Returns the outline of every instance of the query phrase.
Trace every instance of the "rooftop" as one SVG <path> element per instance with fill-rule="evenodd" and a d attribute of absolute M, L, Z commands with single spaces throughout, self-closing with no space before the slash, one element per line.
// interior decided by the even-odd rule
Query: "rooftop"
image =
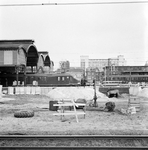
<path fill-rule="evenodd" d="M 34 43 L 34 40 L 30 39 L 20 39 L 18 40 L 0 40 L 0 44 L 11 43 Z"/>

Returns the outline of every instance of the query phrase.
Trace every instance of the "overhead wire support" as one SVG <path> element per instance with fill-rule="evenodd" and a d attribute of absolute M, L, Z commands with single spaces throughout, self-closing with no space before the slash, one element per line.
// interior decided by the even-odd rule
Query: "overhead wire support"
<path fill-rule="evenodd" d="M 33 3 L 35 4 L 28 3 L 24 4 L 26 3 L 22 4 L 0 4 L 0 7 L 13 6 L 38 6 L 53 5 L 99 5 L 103 4 L 101 5 L 110 4 L 133 4 L 144 3 L 148 3 L 148 1 L 119 1 L 115 2 L 111 1 L 113 2 L 90 2 L 76 3 L 65 3 L 67 2 L 63 3 Z"/>

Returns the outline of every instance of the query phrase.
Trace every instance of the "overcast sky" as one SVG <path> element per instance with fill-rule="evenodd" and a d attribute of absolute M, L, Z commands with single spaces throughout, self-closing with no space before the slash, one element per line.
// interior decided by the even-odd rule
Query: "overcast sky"
<path fill-rule="evenodd" d="M 148 3 L 130 3 L 128 4 L 102 4 L 68 5 L 61 5 L 27 6 L 0 6 L 0 40 L 27 39 L 31 39 L 35 40 L 35 44 L 39 52 L 40 51 L 48 51 L 50 57 L 54 62 L 57 68 L 60 60 L 69 60 L 72 67 L 73 66 L 80 66 L 80 55 L 89 55 L 89 59 L 100 59 L 115 58 L 119 55 L 123 55 L 127 61 L 127 65 L 145 65 L 146 60 L 148 60 Z M 71 0 L 12 0 L 1 0 L 0 4 L 41 3 L 50 3 L 73 2 L 107 2 L 110 0 L 79 0 L 77 1 Z M 120 2 L 116 0 L 112 0 L 112 2 Z"/>

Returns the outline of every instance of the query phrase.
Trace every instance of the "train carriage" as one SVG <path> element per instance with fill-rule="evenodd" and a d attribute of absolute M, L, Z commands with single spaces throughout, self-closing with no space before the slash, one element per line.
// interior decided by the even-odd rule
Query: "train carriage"
<path fill-rule="evenodd" d="M 35 82 L 39 85 L 37 86 L 76 86 L 80 84 L 80 82 L 71 75 L 69 74 L 64 73 L 61 73 L 57 74 L 27 74 L 26 77 L 26 84 L 28 85 L 32 85 L 34 80 L 35 81 L 37 81 Z"/>

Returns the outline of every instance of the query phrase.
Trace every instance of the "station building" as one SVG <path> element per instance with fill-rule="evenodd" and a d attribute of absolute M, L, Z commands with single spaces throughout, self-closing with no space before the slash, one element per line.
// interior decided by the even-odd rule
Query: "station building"
<path fill-rule="evenodd" d="M 50 59 L 48 52 L 42 51 L 44 52 L 39 52 L 37 49 L 37 48 L 34 43 L 34 40 L 26 39 L 28 40 L 0 40 L 0 85 L 1 85 L 5 86 L 3 87 L 12 86 L 14 81 L 16 81 L 18 86 L 20 84 L 26 85 L 26 74 L 33 73 L 45 73 L 50 72 L 50 67 L 53 68 L 53 63 Z"/>

